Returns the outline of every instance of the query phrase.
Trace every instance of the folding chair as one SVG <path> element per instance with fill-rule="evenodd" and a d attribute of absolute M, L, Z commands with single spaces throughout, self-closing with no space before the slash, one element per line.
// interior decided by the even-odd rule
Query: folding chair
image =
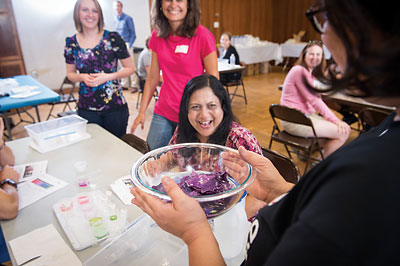
<path fill-rule="evenodd" d="M 361 125 L 362 127 L 360 134 L 366 132 L 370 129 L 379 125 L 390 113 L 385 111 L 372 108 L 369 107 L 364 109 L 359 113 L 359 117 L 361 121 Z"/>
<path fill-rule="evenodd" d="M 245 104 L 247 104 L 247 100 L 245 88 L 243 80 L 244 68 L 243 70 L 239 70 L 234 72 L 223 74 L 220 75 L 220 80 L 222 84 L 226 89 L 226 90 L 230 97 L 231 102 L 235 96 L 241 97 L 244 98 Z M 243 93 L 242 95 L 238 94 L 237 92 L 240 86 L 242 87 Z M 229 87 L 235 87 L 233 94 L 229 92 Z M 245 65 L 241 61 L 241 66 Z"/>
<path fill-rule="evenodd" d="M 121 140 L 128 144 L 140 152 L 144 154 L 150 151 L 150 148 L 147 142 L 148 141 L 146 141 L 135 135 L 128 133 L 121 137 Z"/>
<path fill-rule="evenodd" d="M 139 76 L 137 71 L 135 71 L 135 72 L 137 76 L 139 81 L 138 96 L 137 98 L 136 109 L 138 109 L 141 99 L 143 95 L 144 88 L 145 82 L 146 80 L 142 78 Z M 159 96 L 158 89 L 156 89 L 154 93 L 154 97 L 155 101 L 157 101 Z"/>
<path fill-rule="evenodd" d="M 270 106 L 269 110 L 274 123 L 270 141 L 269 145 L 269 149 L 271 149 L 273 140 L 283 144 L 288 153 L 289 157 L 292 159 L 291 153 L 295 153 L 298 154 L 298 150 L 303 150 L 306 163 L 304 173 L 306 173 L 310 160 L 319 161 L 319 159 L 312 157 L 312 152 L 317 151 L 320 155 L 323 160 L 324 156 L 322 150 L 322 142 L 326 140 L 326 138 L 318 138 L 312 122 L 309 116 L 298 110 L 282 105 L 274 104 Z M 278 123 L 277 119 L 288 122 L 295 123 L 302 125 L 307 126 L 311 128 L 313 133 L 313 137 L 305 137 L 295 136 L 290 134 L 282 129 Z M 289 147 L 295 148 L 290 151 Z"/>
<path fill-rule="evenodd" d="M 64 113 L 65 111 L 68 106 L 69 110 L 74 110 L 74 108 L 72 108 L 70 104 L 74 102 L 75 102 L 75 109 L 77 100 L 73 94 L 74 91 L 76 86 L 76 83 L 71 81 L 66 77 L 65 77 L 58 91 L 58 93 L 60 96 L 60 101 L 56 102 L 49 103 L 49 105 L 52 105 L 48 115 L 47 120 L 51 117 L 57 117 L 56 115 L 52 114 L 55 105 L 62 104 L 64 104 L 63 111 Z M 69 87 L 68 92 L 66 92 L 67 90 L 68 89 L 64 87 Z M 65 116 L 63 115 L 58 115 L 58 117 L 62 116 Z"/>
<path fill-rule="evenodd" d="M 269 159 L 277 169 L 284 179 L 288 182 L 295 184 L 297 183 L 300 177 L 299 170 L 295 163 L 294 164 L 293 160 L 285 156 L 271 150 L 270 149 L 262 148 L 262 152 L 264 156 L 265 157 Z"/>

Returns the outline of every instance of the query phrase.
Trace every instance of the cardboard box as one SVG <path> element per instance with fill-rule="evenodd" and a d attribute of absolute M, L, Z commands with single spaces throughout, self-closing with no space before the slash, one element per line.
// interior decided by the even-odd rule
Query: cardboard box
<path fill-rule="evenodd" d="M 271 64 L 270 66 L 269 62 L 263 62 L 261 63 L 260 64 L 260 72 L 261 74 L 270 73 L 271 71 Z"/>

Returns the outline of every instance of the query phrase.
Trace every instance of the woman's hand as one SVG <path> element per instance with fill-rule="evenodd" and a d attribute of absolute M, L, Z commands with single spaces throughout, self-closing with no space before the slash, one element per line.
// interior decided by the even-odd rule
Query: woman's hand
<path fill-rule="evenodd" d="M 226 167 L 226 170 L 231 177 L 246 176 L 242 174 L 246 170 L 247 166 L 244 162 L 250 163 L 255 171 L 256 177 L 255 181 L 246 189 L 252 196 L 267 203 L 279 196 L 289 191 L 293 186 L 293 184 L 286 182 L 274 166 L 270 160 L 256 153 L 247 150 L 243 147 L 238 147 L 239 154 L 233 153 L 226 153 L 222 155 L 223 159 L 223 163 Z"/>
<path fill-rule="evenodd" d="M 92 77 L 92 84 L 94 84 L 95 85 L 90 87 L 96 87 L 104 83 L 105 83 L 110 80 L 109 75 L 110 74 L 104 73 L 90 73 L 92 74 L 88 74 Z"/>
<path fill-rule="evenodd" d="M 350 130 L 350 126 L 346 123 L 340 120 L 335 124 L 338 126 L 338 130 L 339 134 L 343 134 L 345 135 L 349 134 Z"/>
<path fill-rule="evenodd" d="M 171 178 L 167 177 L 163 177 L 162 182 L 163 186 L 168 194 L 172 198 L 172 203 L 166 203 L 153 196 L 149 195 L 137 188 L 132 189 L 131 192 L 135 197 L 132 202 L 153 218 L 162 229 L 182 239 L 188 245 L 189 245 L 204 236 L 203 234 L 212 234 L 212 233 L 204 212 L 198 202 L 194 199 L 187 196 Z"/>
<path fill-rule="evenodd" d="M 92 87 L 96 87 L 110 80 L 107 73 L 91 73 L 89 74 L 80 74 L 82 80 L 85 84 L 87 86 Z"/>
<path fill-rule="evenodd" d="M 143 130 L 144 129 L 145 115 L 146 114 L 143 114 L 139 112 L 139 113 L 135 119 L 131 127 L 130 132 L 131 133 L 133 134 L 134 133 L 136 129 L 139 124 L 141 125 L 141 129 Z"/>
<path fill-rule="evenodd" d="M 18 172 L 11 167 L 7 165 L 5 166 L 4 166 L 0 172 L 0 181 L 1 181 L 7 178 L 14 180 L 16 182 L 18 182 L 19 178 L 19 176 Z"/>
<path fill-rule="evenodd" d="M 94 81 L 93 82 L 94 78 L 89 74 L 79 74 L 82 81 L 86 86 L 91 87 L 96 87 Z"/>

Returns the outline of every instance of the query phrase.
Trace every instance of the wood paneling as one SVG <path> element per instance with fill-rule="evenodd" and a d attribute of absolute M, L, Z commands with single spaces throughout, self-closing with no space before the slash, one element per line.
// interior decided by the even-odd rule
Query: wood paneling
<path fill-rule="evenodd" d="M 228 31 L 235 35 L 250 34 L 263 40 L 279 43 L 285 42 L 287 39 L 292 38 L 293 34 L 297 33 L 301 30 L 306 30 L 306 34 L 303 39 L 306 41 L 314 39 L 320 39 L 319 35 L 315 32 L 305 16 L 305 12 L 312 4 L 315 0 L 200 0 L 202 11 L 202 18 L 201 23 L 212 31 L 218 41 L 222 32 Z M 221 26 L 217 29 L 213 28 L 213 21 L 218 21 Z"/>
<path fill-rule="evenodd" d="M 15 20 L 13 11 L 11 3 L 11 0 L 0 0 L 0 64 L 0 77 L 7 77 L 15 75 L 26 74 L 26 72 L 22 54 Z"/>

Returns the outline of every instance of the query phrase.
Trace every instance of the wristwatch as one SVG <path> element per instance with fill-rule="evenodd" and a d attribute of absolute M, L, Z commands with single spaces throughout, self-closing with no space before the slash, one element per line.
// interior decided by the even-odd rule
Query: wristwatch
<path fill-rule="evenodd" d="M 3 180 L 2 180 L 0 184 L 0 188 L 1 188 L 6 184 L 8 184 L 15 187 L 17 190 L 17 182 L 11 179 L 7 178 Z"/>

